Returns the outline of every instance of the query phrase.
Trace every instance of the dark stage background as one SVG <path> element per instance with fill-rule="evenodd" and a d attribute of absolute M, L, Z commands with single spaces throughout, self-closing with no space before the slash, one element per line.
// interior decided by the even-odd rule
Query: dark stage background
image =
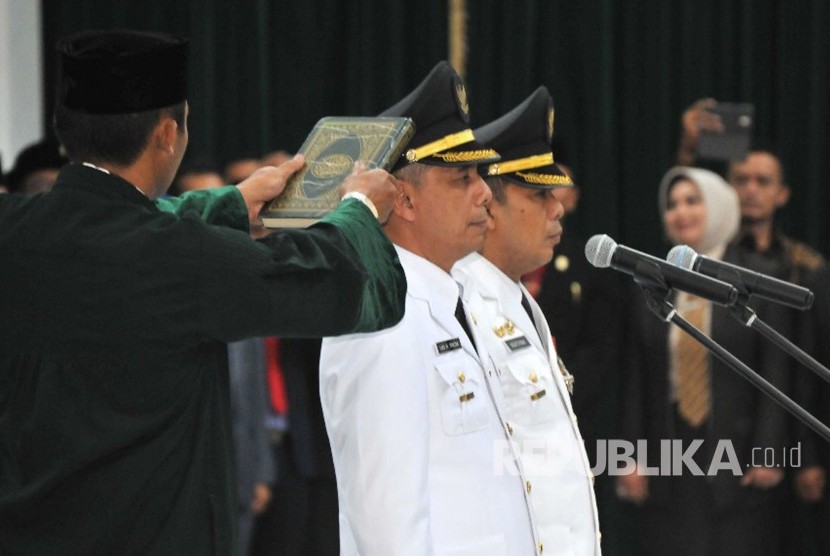
<path fill-rule="evenodd" d="M 482 124 L 513 107 L 541 83 L 549 88 L 555 100 L 557 135 L 564 137 L 583 197 L 580 213 L 565 224 L 585 236 L 605 232 L 628 246 L 662 256 L 667 251 L 657 213 L 656 189 L 660 177 L 673 163 L 683 109 L 700 97 L 755 103 L 757 139 L 776 146 L 784 159 L 793 196 L 781 219 L 785 231 L 830 255 L 830 192 L 830 33 L 830 3 L 825 0 L 643 0 L 467 0 L 466 79 L 474 126 Z M 288 1 L 246 0 L 43 0 L 46 81 L 49 92 L 54 90 L 56 38 L 82 29 L 121 27 L 169 32 L 190 37 L 190 154 L 221 162 L 244 154 L 258 155 L 281 148 L 295 151 L 318 118 L 327 115 L 373 115 L 395 102 L 417 84 L 439 59 L 448 59 L 448 3 L 436 0 L 310 0 Z M 608 492 L 602 493 L 605 554 L 635 554 L 630 507 L 619 507 Z M 49 94 L 46 110 L 51 115 L 53 97 Z"/>
<path fill-rule="evenodd" d="M 583 195 L 582 213 L 568 224 L 586 235 L 603 232 L 632 247 L 662 255 L 665 249 L 657 213 L 656 190 L 660 176 L 672 163 L 680 128 L 680 113 L 693 101 L 704 96 L 755 103 L 757 136 L 765 143 L 775 144 L 783 156 L 794 195 L 782 218 L 788 232 L 830 254 L 830 221 L 824 213 L 830 206 L 830 34 L 830 4 L 824 0 L 695 0 L 616 1 L 612 0 L 467 0 L 467 81 L 474 125 L 482 124 L 511 108 L 542 83 L 552 91 L 556 108 L 556 131 L 566 142 Z M 243 154 L 259 154 L 280 148 L 295 150 L 319 117 L 326 115 L 372 115 L 391 105 L 418 83 L 438 60 L 448 58 L 447 3 L 443 1 L 369 0 L 179 0 L 175 1 L 43 0 L 47 91 L 54 90 L 55 40 L 62 35 L 87 28 L 124 27 L 172 32 L 190 38 L 191 153 L 220 161 Z M 52 98 L 49 94 L 47 114 L 51 114 Z"/>

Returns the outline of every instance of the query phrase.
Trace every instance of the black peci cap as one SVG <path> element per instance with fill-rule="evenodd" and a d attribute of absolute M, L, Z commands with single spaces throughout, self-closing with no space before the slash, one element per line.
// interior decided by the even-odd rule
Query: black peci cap
<path fill-rule="evenodd" d="M 139 112 L 167 107 L 183 102 L 187 95 L 187 40 L 165 34 L 118 30 L 81 32 L 63 39 L 57 44 L 61 66 L 58 82 L 58 103 L 70 110 L 91 114 L 121 114 Z"/>
<path fill-rule="evenodd" d="M 466 91 L 463 81 L 449 63 L 442 61 L 436 65 L 420 85 L 399 102 L 382 112 L 379 116 L 408 117 L 415 122 L 415 132 L 405 152 L 392 170 L 396 170 L 414 162 L 437 166 L 465 166 L 493 162 L 499 159 L 499 153 L 478 143 L 469 124 L 470 119 Z"/>
<path fill-rule="evenodd" d="M 554 124 L 554 111 L 551 96 L 545 87 L 541 86 L 519 105 L 498 119 L 475 130 L 476 137 L 483 143 L 497 150 L 503 156 L 499 162 L 484 165 L 480 170 L 482 176 L 502 176 L 519 185 L 532 188 L 545 189 L 574 186 L 573 181 L 555 164 L 551 146 Z"/>

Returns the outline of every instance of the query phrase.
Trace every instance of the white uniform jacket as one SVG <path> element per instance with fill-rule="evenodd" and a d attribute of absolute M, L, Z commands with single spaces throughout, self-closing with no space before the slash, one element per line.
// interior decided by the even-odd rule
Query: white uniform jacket
<path fill-rule="evenodd" d="M 567 388 L 560 369 L 548 326 L 541 310 L 522 285 L 513 281 L 483 256 L 475 252 L 455 264 L 451 274 L 462 285 L 470 313 L 476 322 L 477 334 L 482 339 L 500 380 L 507 410 L 503 415 L 513 430 L 513 439 L 527 480 L 532 486 L 530 500 L 536 519 L 539 541 L 543 543 L 545 555 L 584 556 L 600 554 L 597 511 L 593 488 L 593 478 Z M 523 294 L 528 298 L 535 323 L 531 319 L 521 303 Z"/>
<path fill-rule="evenodd" d="M 454 314 L 460 288 L 450 275 L 426 260 L 397 247 L 408 285 L 405 316 L 397 326 L 380 332 L 324 339 L 322 348 L 320 394 L 337 477 L 340 519 L 341 554 L 371 556 L 429 555 L 512 556 L 536 554 L 534 526 L 524 482 L 511 451 L 508 435 L 494 400 L 501 392 L 490 392 L 487 375 L 494 379 L 493 369 L 485 367 Z"/>

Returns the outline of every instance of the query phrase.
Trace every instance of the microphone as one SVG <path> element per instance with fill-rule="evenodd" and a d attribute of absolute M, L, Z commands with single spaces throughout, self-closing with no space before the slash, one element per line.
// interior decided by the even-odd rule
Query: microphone
<path fill-rule="evenodd" d="M 613 239 L 606 235 L 595 235 L 586 242 L 585 254 L 589 263 L 598 268 L 610 267 L 634 276 L 640 276 L 642 271 L 637 268 L 641 263 L 657 268 L 668 287 L 688 292 L 711 301 L 720 305 L 728 306 L 734 304 L 738 296 L 738 291 L 730 285 L 724 282 L 674 266 L 658 258 L 617 244 Z"/>
<path fill-rule="evenodd" d="M 678 245 L 671 249 L 667 257 L 668 262 L 678 267 L 695 271 L 703 275 L 715 278 L 733 285 L 741 292 L 750 294 L 800 310 L 809 309 L 813 302 L 815 296 L 809 289 L 725 262 L 712 259 L 698 254 L 691 248 L 685 245 Z"/>

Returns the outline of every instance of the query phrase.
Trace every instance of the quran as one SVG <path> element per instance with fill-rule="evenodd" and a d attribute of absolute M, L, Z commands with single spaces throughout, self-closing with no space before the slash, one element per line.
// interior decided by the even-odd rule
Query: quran
<path fill-rule="evenodd" d="M 381 168 L 387 170 L 392 168 L 408 144 L 414 132 L 414 124 L 410 118 L 390 117 L 351 117 L 329 116 L 318 121 L 299 150 L 305 157 L 305 166 L 290 178 L 282 194 L 265 205 L 259 216 L 267 228 L 297 228 L 311 225 L 336 208 L 340 202 L 339 186 L 352 172 L 355 161 L 362 161 L 368 169 Z"/>

